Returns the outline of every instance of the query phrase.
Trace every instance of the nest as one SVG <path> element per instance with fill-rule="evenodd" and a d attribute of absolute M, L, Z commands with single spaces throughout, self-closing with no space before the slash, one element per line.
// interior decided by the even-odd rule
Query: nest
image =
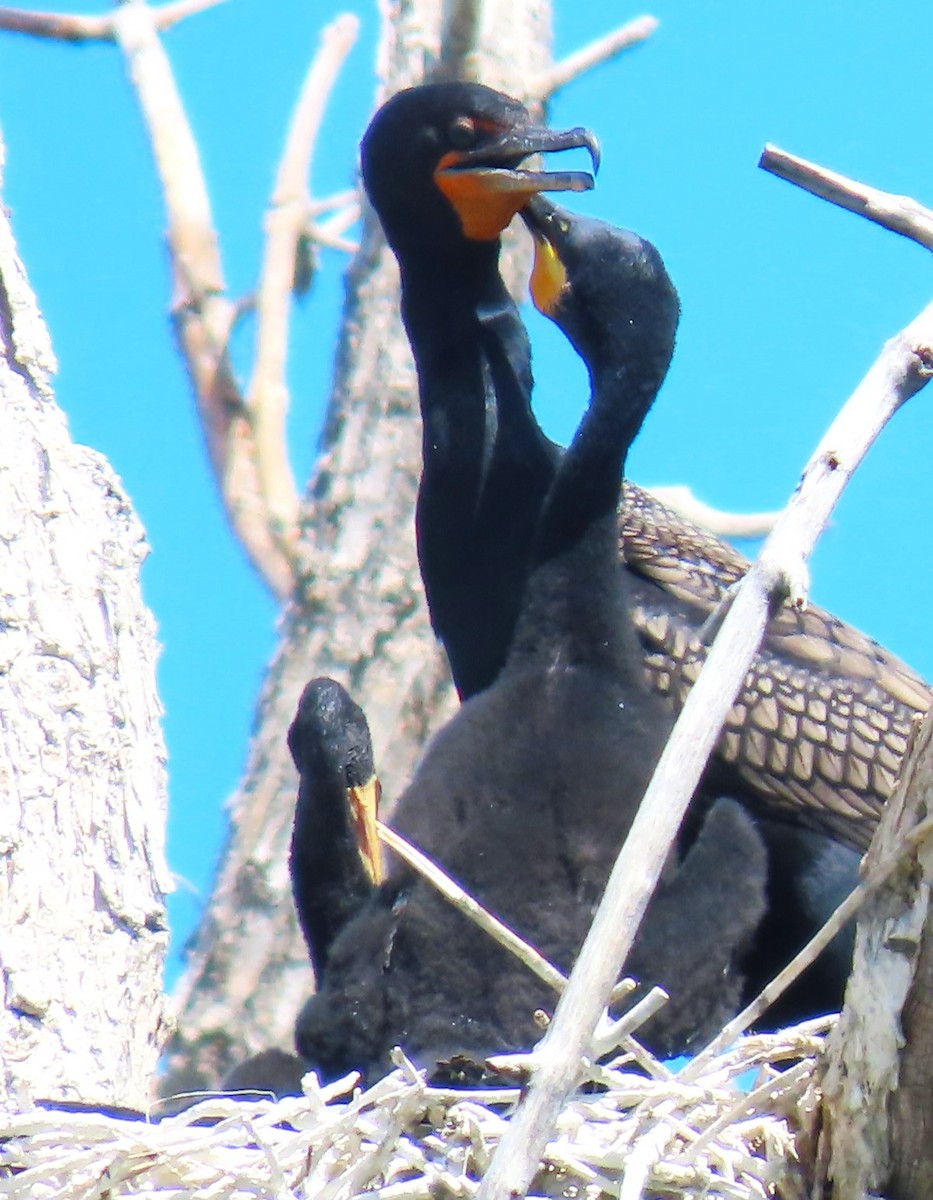
<path fill-rule="evenodd" d="M 472 1090 L 434 1087 L 397 1051 L 397 1069 L 367 1090 L 357 1089 L 355 1076 L 324 1087 L 307 1075 L 304 1097 L 279 1100 L 201 1099 L 180 1114 L 153 1121 L 121 1119 L 96 1112 L 33 1111 L 0 1118 L 0 1195 L 46 1200 L 116 1200 L 120 1197 L 184 1198 L 346 1200 L 364 1196 L 390 1200 L 442 1200 L 473 1197 L 519 1095 L 519 1088 Z M 743 1200 L 780 1196 L 789 1200 L 806 1195 L 796 1144 L 802 1105 L 830 1021 L 827 1017 L 774 1034 L 746 1036 L 698 1070 L 689 1063 L 674 1071 L 639 1049 L 587 1070 L 587 1082 L 563 1108 L 530 1195 L 591 1200 L 681 1196 Z"/>

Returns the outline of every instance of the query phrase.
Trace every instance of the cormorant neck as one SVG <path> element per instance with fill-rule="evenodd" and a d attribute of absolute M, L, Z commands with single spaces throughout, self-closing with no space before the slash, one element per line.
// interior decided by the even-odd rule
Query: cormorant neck
<path fill-rule="evenodd" d="M 592 391 L 590 407 L 564 456 L 544 504 L 538 526 L 530 574 L 508 666 L 524 669 L 532 659 L 550 668 L 584 667 L 611 674 L 615 679 L 641 681 L 643 671 L 630 619 L 623 575 L 618 566 L 619 536 L 617 511 L 627 453 L 664 375 L 642 375 L 616 359 L 591 373 Z"/>

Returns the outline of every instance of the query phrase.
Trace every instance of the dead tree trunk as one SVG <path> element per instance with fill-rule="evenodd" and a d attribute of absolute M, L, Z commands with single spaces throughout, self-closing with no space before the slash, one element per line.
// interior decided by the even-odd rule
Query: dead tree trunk
<path fill-rule="evenodd" d="M 231 806 L 229 836 L 206 915 L 177 994 L 179 1028 L 169 1051 L 169 1089 L 215 1084 L 219 1075 L 242 1056 L 269 1045 L 291 1046 L 293 1019 L 313 983 L 289 897 L 286 859 L 296 783 L 284 738 L 304 682 L 323 673 L 342 680 L 366 706 L 386 796 L 396 797 L 426 737 L 452 710 L 454 698 L 446 665 L 431 634 L 415 557 L 413 515 L 420 465 L 420 431 L 413 366 L 398 314 L 397 268 L 370 213 L 366 219 L 362 246 L 350 271 L 333 391 L 322 439 L 322 455 L 304 503 L 301 592 L 286 612 L 280 649 L 271 665 L 258 706 L 255 735 L 243 783 Z M 396 89 L 432 77 L 472 77 L 529 99 L 550 60 L 550 7 L 546 0 L 512 0 L 483 7 L 470 0 L 443 9 L 435 0 L 411 0 L 389 8 L 379 53 L 377 102 Z"/>
<path fill-rule="evenodd" d="M 888 881 L 869 898 L 860 917 L 854 962 L 843 1013 L 831 1039 L 823 1081 L 822 1128 L 819 1141 L 817 1194 L 831 1196 L 833 1200 L 860 1200 L 869 1195 L 883 1195 L 890 1200 L 913 1200 L 933 1194 L 933 1085 L 930 1050 L 933 1045 L 933 923 L 929 896 L 933 881 L 933 837 L 910 843 L 911 832 L 933 815 L 933 719 L 927 717 L 916 739 L 914 749 L 886 811 L 865 864 L 870 866 L 895 856 L 900 861 Z"/>
<path fill-rule="evenodd" d="M 141 526 L 109 464 L 97 453 L 73 443 L 50 386 L 54 360 L 47 331 L 20 264 L 4 209 L 0 206 L 0 634 L 0 965 L 3 993 L 0 1008 L 0 1091 L 25 1103 L 30 1096 L 137 1105 L 145 1104 L 166 1030 L 161 978 L 167 939 L 164 897 L 168 878 L 163 856 L 166 803 L 165 756 L 155 684 L 156 639 L 153 619 L 142 603 L 138 574 L 147 550 Z"/>

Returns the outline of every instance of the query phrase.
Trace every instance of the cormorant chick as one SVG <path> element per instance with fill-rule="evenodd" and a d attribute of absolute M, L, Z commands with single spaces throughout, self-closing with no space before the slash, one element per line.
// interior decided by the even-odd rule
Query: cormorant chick
<path fill-rule="evenodd" d="M 366 717 L 341 686 L 329 678 L 316 678 L 306 685 L 288 735 L 288 745 L 300 776 L 289 861 L 295 907 L 317 980 L 325 969 L 330 946 L 342 928 L 357 912 L 383 877 L 381 847 L 375 828 L 381 789 L 375 773 L 370 733 Z"/>

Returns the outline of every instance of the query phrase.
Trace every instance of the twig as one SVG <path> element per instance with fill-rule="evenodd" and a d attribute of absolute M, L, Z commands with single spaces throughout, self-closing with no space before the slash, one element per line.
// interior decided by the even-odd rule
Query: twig
<path fill-rule="evenodd" d="M 933 250 L 933 212 L 910 197 L 886 192 L 853 180 L 769 144 L 765 146 L 759 161 L 759 167 L 811 193 Z"/>
<path fill-rule="evenodd" d="M 289 397 L 286 376 L 290 314 L 298 244 L 305 233 L 310 202 L 308 183 L 311 161 L 324 109 L 345 58 L 355 42 L 360 27 L 357 17 L 343 13 L 322 30 L 318 50 L 307 74 L 288 129 L 267 218 L 264 256 L 256 298 L 256 349 L 253 375 L 248 392 L 248 409 L 252 423 L 259 490 L 265 506 L 270 534 L 282 553 L 291 560 L 297 539 L 299 496 L 288 458 L 286 424 Z"/>
<path fill-rule="evenodd" d="M 568 980 L 563 973 L 509 927 L 482 905 L 431 859 L 396 831 L 377 820 L 377 829 L 380 839 L 408 865 L 415 870 L 447 900 L 482 929 L 499 944 L 511 952 L 521 961 L 543 982 L 559 994 L 565 989 Z M 633 990 L 633 981 L 625 979 L 618 983 L 610 998 L 611 1004 L 623 998 Z"/>
<path fill-rule="evenodd" d="M 228 358 L 228 340 L 236 309 L 225 294 L 220 251 L 197 145 L 157 32 L 157 12 L 136 0 L 119 6 L 112 17 L 117 42 L 125 56 L 128 74 L 137 94 L 163 190 L 168 222 L 168 241 L 174 274 L 173 325 L 194 391 L 211 465 L 233 528 L 256 569 L 278 597 L 290 594 L 293 578 L 290 565 L 271 539 L 257 483 L 252 434 L 241 393 Z"/>
<path fill-rule="evenodd" d="M 114 13 L 103 16 L 88 16 L 77 14 L 38 12 L 5 7 L 0 9 L 0 30 L 75 43 L 90 41 L 105 41 L 112 42 L 116 40 Z M 152 11 L 152 17 L 157 29 L 162 31 L 188 17 L 225 1 L 221 0 L 176 0 Z"/>
<path fill-rule="evenodd" d="M 535 1053 L 536 1069 L 524 1100 L 506 1132 L 479 1191 L 479 1200 L 509 1200 L 526 1194 L 556 1116 L 575 1083 L 605 999 L 626 958 L 665 857 L 721 728 L 761 639 L 773 592 L 800 570 L 850 476 L 885 423 L 906 400 L 924 386 L 933 371 L 933 308 L 931 304 L 900 334 L 891 339 L 816 448 L 795 493 L 742 584 L 697 681 L 689 695 L 612 872 L 601 903 L 545 1038 Z"/>
<path fill-rule="evenodd" d="M 154 11 L 154 16 L 157 28 L 163 32 L 175 24 L 186 18 L 228 1 L 226 0 L 175 0 L 175 2 L 166 4 Z"/>
<path fill-rule="evenodd" d="M 542 981 L 558 993 L 564 990 L 567 980 L 561 971 L 478 902 L 429 858 L 399 834 L 381 822 L 376 822 L 380 839 L 402 859 L 420 874 L 446 899 L 472 920 L 499 944 L 506 948 L 518 958 Z"/>
<path fill-rule="evenodd" d="M 780 514 L 776 511 L 736 513 L 718 509 L 700 500 L 687 485 L 671 485 L 667 486 L 651 486 L 650 491 L 653 496 L 688 519 L 721 537 L 758 538 L 766 536 L 773 528 Z"/>
<path fill-rule="evenodd" d="M 0 9 L 0 30 L 26 34 L 32 36 L 78 43 L 89 41 L 114 41 L 112 16 L 98 17 L 70 14 L 59 14 L 31 11 L 5 7 Z"/>
<path fill-rule="evenodd" d="M 652 16 L 645 15 L 634 19 L 615 30 L 597 39 L 554 64 L 539 76 L 531 89 L 531 94 L 543 102 L 552 98 L 556 92 L 585 73 L 617 56 L 626 50 L 644 41 L 654 33 L 660 23 Z"/>

